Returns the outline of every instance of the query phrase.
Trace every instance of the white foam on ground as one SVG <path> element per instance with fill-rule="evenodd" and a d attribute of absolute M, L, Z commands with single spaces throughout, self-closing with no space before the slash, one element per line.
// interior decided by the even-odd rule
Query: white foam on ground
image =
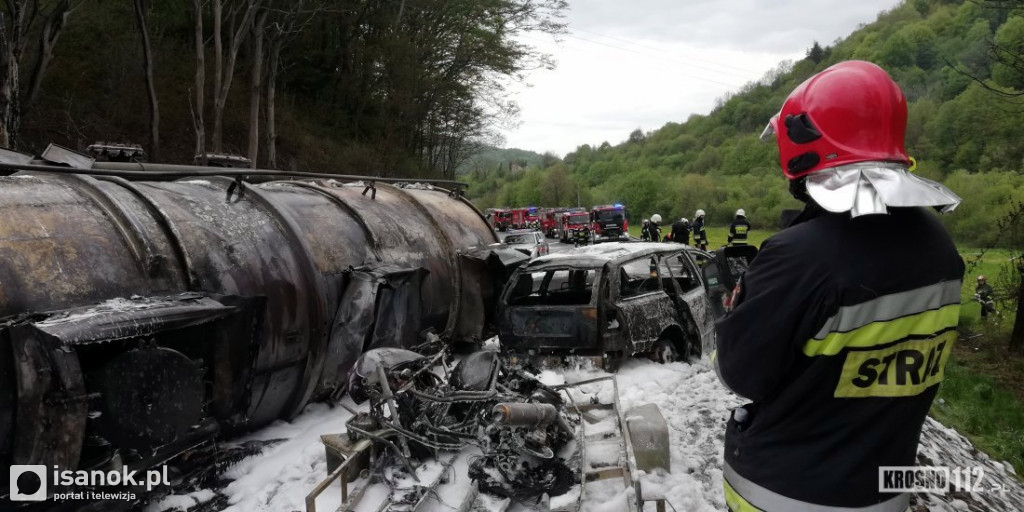
<path fill-rule="evenodd" d="M 662 365 L 638 358 L 626 362 L 618 374 L 619 397 L 623 414 L 628 417 L 630 408 L 647 403 L 657 403 L 669 426 L 672 471 L 668 474 L 640 474 L 644 496 L 666 498 L 677 511 L 707 512 L 727 510 L 722 492 L 722 474 L 725 424 L 731 409 L 744 402 L 721 385 L 706 359 L 693 364 L 677 363 Z M 220 491 L 228 497 L 228 511 L 247 512 L 276 512 L 284 510 L 305 510 L 304 498 L 326 474 L 326 459 L 319 435 L 342 432 L 350 414 L 343 409 L 314 404 L 291 423 L 279 422 L 238 441 L 288 439 L 260 454 L 241 461 L 224 474 L 233 481 Z M 919 453 L 919 464 L 984 468 L 986 483 L 1006 490 L 960 495 L 918 495 L 918 504 L 932 511 L 982 510 L 1003 511 L 1024 511 L 1024 488 L 1003 464 L 976 450 L 965 437 L 929 418 L 924 426 Z M 588 482 L 582 509 L 589 512 L 623 511 L 627 500 L 634 499 L 633 492 L 617 481 Z M 450 511 L 468 491 L 471 484 L 465 476 L 467 460 L 459 460 L 453 468 L 457 476 L 439 490 L 441 500 L 429 503 L 425 510 Z M 211 499 L 213 490 L 202 490 L 188 494 L 168 497 L 147 507 L 147 512 L 182 511 Z M 560 371 L 545 370 L 538 378 L 551 386 L 605 375 L 600 370 L 580 368 Z M 574 398 L 585 404 L 593 396 L 604 402 L 612 399 L 611 383 L 584 385 Z M 340 502 L 340 491 L 333 485 L 317 502 L 318 510 L 335 510 Z M 611 456 L 598 448 L 593 455 Z M 654 504 L 648 503 L 644 510 L 654 510 Z"/>

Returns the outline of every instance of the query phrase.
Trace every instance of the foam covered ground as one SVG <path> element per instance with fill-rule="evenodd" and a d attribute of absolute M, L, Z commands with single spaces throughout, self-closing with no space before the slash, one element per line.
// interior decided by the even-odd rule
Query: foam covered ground
<path fill-rule="evenodd" d="M 672 474 L 643 475 L 645 496 L 664 495 L 678 512 L 726 511 L 722 490 L 722 460 L 725 422 L 730 410 L 744 402 L 722 386 L 706 360 L 692 365 L 681 363 L 662 365 L 639 359 L 626 362 L 618 374 L 619 400 L 625 415 L 634 406 L 645 403 L 657 403 L 670 426 Z M 247 512 L 305 511 L 305 496 L 326 474 L 326 461 L 319 435 L 343 431 L 350 414 L 344 409 L 315 403 L 291 423 L 279 422 L 239 441 L 285 439 L 232 467 L 224 476 L 231 481 L 218 489 L 192 489 L 190 493 L 170 496 L 148 506 L 147 512 L 196 509 Z M 916 495 L 914 511 L 1024 511 L 1024 488 L 1003 463 L 994 461 L 974 448 L 965 437 L 929 418 L 924 427 L 919 454 L 919 464 L 984 468 L 987 492 L 950 495 Z M 598 512 L 622 511 L 628 494 L 620 485 L 589 485 L 583 501 L 583 510 Z M 579 381 L 604 374 L 589 367 L 544 372 L 540 378 L 550 384 Z M 429 504 L 432 510 L 451 511 L 462 485 L 468 491 L 469 483 L 462 477 L 448 486 L 441 499 Z M 340 501 L 340 492 L 334 486 L 317 501 L 318 510 L 334 511 Z M 594 386 L 583 391 L 602 395 L 603 400 L 611 390 Z"/>

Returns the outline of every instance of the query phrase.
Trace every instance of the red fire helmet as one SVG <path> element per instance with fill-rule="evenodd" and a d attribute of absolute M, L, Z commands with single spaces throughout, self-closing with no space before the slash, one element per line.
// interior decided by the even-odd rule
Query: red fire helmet
<path fill-rule="evenodd" d="M 905 149 L 905 134 L 907 119 L 907 103 L 901 89 L 884 70 L 875 64 L 863 61 L 846 61 L 834 65 L 806 80 L 789 95 L 778 114 L 772 118 L 762 137 L 766 139 L 775 133 L 783 172 L 791 180 L 825 169 L 861 162 L 873 161 L 899 163 L 910 165 L 910 159 Z"/>

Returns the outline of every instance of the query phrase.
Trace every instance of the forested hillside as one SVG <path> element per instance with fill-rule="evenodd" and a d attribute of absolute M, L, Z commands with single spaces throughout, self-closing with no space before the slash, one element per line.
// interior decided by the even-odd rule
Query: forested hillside
<path fill-rule="evenodd" d="M 544 168 L 552 165 L 560 159 L 551 153 L 540 154 L 532 151 L 515 148 L 501 148 L 490 146 L 484 146 L 469 156 L 457 170 L 457 174 L 464 174 L 474 171 L 490 171 L 524 169 L 532 167 L 539 167 Z"/>
<path fill-rule="evenodd" d="M 135 0 L 117 2 L 90 0 L 9 0 L 0 5 L 0 146 L 36 153 L 52 141 L 79 150 L 96 141 L 141 143 L 155 162 L 190 163 L 194 155 L 206 152 L 227 152 L 249 156 L 260 167 L 399 176 L 451 176 L 477 149 L 495 142 L 496 125 L 517 111 L 501 91 L 525 70 L 552 65 L 549 57 L 518 41 L 522 33 L 556 34 L 563 31 L 564 0 L 497 0 L 475 1 L 419 0 Z"/>
<path fill-rule="evenodd" d="M 761 144 L 757 136 L 788 94 L 800 82 L 838 61 L 861 58 L 881 65 L 901 84 L 909 102 L 908 150 L 919 162 L 917 173 L 945 183 L 966 199 L 958 211 L 944 219 L 961 242 L 982 245 L 1000 241 L 995 221 L 1009 210 L 1013 199 L 1024 199 L 1024 129 L 1024 102 L 1018 97 L 1024 89 L 1024 78 L 1019 65 L 1024 48 L 1024 17 L 1014 7 L 1022 2 L 911 0 L 880 14 L 874 22 L 827 46 L 809 40 L 806 58 L 794 63 L 786 62 L 732 96 L 722 99 L 709 115 L 695 115 L 649 133 L 635 132 L 621 145 L 580 146 L 557 164 L 515 175 L 499 172 L 473 172 L 471 194 L 482 206 L 575 204 L 578 191 L 583 205 L 620 201 L 629 207 L 634 220 L 657 212 L 668 218 L 691 217 L 696 208 L 706 209 L 713 224 L 726 224 L 737 208 L 745 208 L 755 226 L 776 227 L 782 209 L 800 206 L 790 195 L 778 164 L 774 144 Z"/>

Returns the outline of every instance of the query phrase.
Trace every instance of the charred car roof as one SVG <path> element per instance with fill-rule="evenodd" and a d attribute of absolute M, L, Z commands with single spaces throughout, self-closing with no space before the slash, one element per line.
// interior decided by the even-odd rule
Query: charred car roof
<path fill-rule="evenodd" d="M 596 268 L 608 263 L 618 263 L 631 260 L 637 257 L 671 251 L 682 251 L 690 246 L 674 243 L 647 243 L 625 242 L 612 242 L 586 246 L 555 254 L 551 254 L 537 258 L 522 268 L 529 269 L 535 269 L 568 266 L 574 266 Z"/>

